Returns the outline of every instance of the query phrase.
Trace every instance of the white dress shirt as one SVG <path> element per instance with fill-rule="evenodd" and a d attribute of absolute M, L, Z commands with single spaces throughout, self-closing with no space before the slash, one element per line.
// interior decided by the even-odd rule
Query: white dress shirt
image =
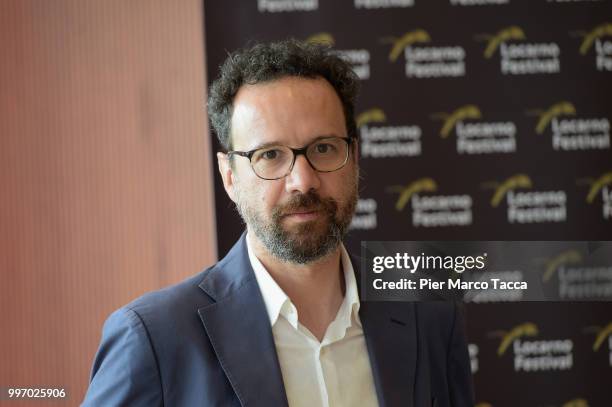
<path fill-rule="evenodd" d="M 360 305 L 357 287 L 353 268 L 345 248 L 341 244 L 341 259 L 345 282 L 345 296 L 334 321 L 329 325 L 321 342 L 305 327 L 300 323 L 296 307 L 273 279 L 253 252 L 248 236 L 247 245 L 250 262 L 254 271 L 269 317 L 288 401 L 291 407 L 303 407 L 323 406 L 327 407 L 360 406 L 366 407 L 378 405 L 369 358 L 361 323 L 358 312 Z"/>

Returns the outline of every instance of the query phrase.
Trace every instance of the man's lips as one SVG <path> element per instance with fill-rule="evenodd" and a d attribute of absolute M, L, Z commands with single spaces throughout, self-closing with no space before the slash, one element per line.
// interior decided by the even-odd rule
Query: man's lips
<path fill-rule="evenodd" d="M 315 219 L 319 214 L 320 211 L 317 207 L 312 209 L 303 209 L 287 212 L 283 217 L 292 219 L 301 220 L 308 220 Z"/>

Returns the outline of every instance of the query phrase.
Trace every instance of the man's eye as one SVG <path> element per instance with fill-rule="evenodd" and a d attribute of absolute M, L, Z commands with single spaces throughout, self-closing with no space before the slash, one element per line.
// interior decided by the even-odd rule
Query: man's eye
<path fill-rule="evenodd" d="M 273 150 L 267 150 L 262 153 L 261 158 L 263 158 L 265 160 L 274 160 L 280 157 L 280 152 L 281 151 L 272 149 Z"/>
<path fill-rule="evenodd" d="M 334 146 L 330 144 L 326 143 L 318 143 L 320 144 L 315 145 L 315 151 L 318 153 L 324 154 L 325 153 L 329 153 L 333 151 Z"/>

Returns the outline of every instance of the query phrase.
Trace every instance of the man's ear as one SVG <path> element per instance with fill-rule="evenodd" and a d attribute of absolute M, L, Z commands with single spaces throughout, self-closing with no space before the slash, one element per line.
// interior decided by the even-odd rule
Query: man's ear
<path fill-rule="evenodd" d="M 223 182 L 224 187 L 229 197 L 232 201 L 236 202 L 234 190 L 235 185 L 234 182 L 234 174 L 231 165 L 229 156 L 226 154 L 221 152 L 217 152 L 218 166 Z"/>

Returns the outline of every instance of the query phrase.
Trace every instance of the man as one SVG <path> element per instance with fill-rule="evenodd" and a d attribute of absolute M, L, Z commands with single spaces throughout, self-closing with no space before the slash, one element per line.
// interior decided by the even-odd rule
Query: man
<path fill-rule="evenodd" d="M 291 41 L 259 45 L 230 54 L 210 92 L 209 115 L 225 152 L 216 154 L 224 186 L 246 224 L 246 232 L 222 261 L 183 283 L 145 296 L 115 312 L 106 323 L 100 348 L 95 360 L 85 405 L 258 406 L 473 406 L 469 361 L 459 312 L 452 303 L 360 303 L 356 265 L 341 244 L 355 209 L 359 176 L 357 134 L 353 108 L 359 81 L 348 65 L 324 47 Z"/>

